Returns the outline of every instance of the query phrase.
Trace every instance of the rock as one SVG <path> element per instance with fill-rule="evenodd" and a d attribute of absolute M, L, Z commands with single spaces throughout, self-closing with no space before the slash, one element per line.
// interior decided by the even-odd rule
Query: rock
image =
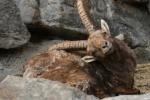
<path fill-rule="evenodd" d="M 149 1 L 147 0 L 120 0 L 124 2 L 135 3 L 147 3 Z"/>
<path fill-rule="evenodd" d="M 24 22 L 28 27 L 31 32 L 35 32 L 36 33 L 38 32 L 34 30 L 39 30 L 42 32 L 47 33 L 51 33 L 51 34 L 64 37 L 66 37 L 66 35 L 69 35 L 69 39 L 71 39 L 71 37 L 76 38 L 77 35 L 79 40 L 79 38 L 85 38 L 87 35 L 86 36 L 81 34 L 81 31 L 83 34 L 84 29 L 81 22 L 77 12 L 74 6 L 74 0 L 70 1 L 64 0 L 22 0 L 20 1 L 16 0 L 16 3 L 21 12 L 21 17 Z M 65 33 L 65 35 L 64 34 L 61 33 Z"/>
<path fill-rule="evenodd" d="M 82 92 L 77 89 L 70 87 L 67 86 L 61 83 L 54 81 L 47 80 L 43 79 L 30 79 L 28 78 L 24 79 L 20 77 L 11 76 L 7 76 L 0 84 L 0 100 L 100 100 L 100 99 L 97 98 L 91 95 L 86 95 L 86 94 Z M 125 95 L 114 97 L 106 98 L 101 100 L 103 100 L 149 100 L 150 96 L 150 92 L 149 94 L 137 95 Z"/>
<path fill-rule="evenodd" d="M 145 45 L 145 41 L 142 41 L 147 37 L 145 36 L 150 30 L 147 29 L 150 22 L 148 18 L 149 16 L 147 12 L 148 11 L 144 11 L 139 8 L 125 4 L 120 3 L 122 2 L 116 1 L 107 1 L 95 0 L 91 0 L 92 10 L 93 17 L 98 26 L 100 22 L 101 17 L 102 18 L 106 19 L 111 27 L 112 33 L 115 33 L 112 35 L 120 34 L 118 33 L 126 34 L 129 38 L 131 41 L 130 45 L 133 46 L 141 46 Z M 21 11 L 21 15 L 24 22 L 24 23 L 29 24 L 38 25 L 33 23 L 40 23 L 40 25 L 49 27 L 51 29 L 56 28 L 60 29 L 60 28 L 73 31 L 81 32 L 85 32 L 85 29 L 82 24 L 76 9 L 75 4 L 75 0 L 54 0 L 56 1 L 50 0 L 25 0 L 21 0 L 18 6 L 20 6 L 19 7 Z M 145 0 L 131 0 L 134 1 L 146 2 Z M 143 29 L 142 25 L 145 25 L 145 28 Z M 143 17 L 146 19 L 148 19 L 144 21 Z M 124 1 L 129 1 L 127 0 L 121 0 Z M 143 38 L 140 37 L 142 36 Z"/>
<path fill-rule="evenodd" d="M 0 87 L 0 100 L 99 100 L 99 99 L 91 95 L 87 95 L 80 91 L 76 89 L 66 86 L 63 84 L 55 81 L 51 81 L 43 79 L 25 79 L 18 77 L 13 76 L 9 76 L 1 82 Z"/>
<path fill-rule="evenodd" d="M 150 14 L 150 0 L 149 1 L 147 7 Z"/>
<path fill-rule="evenodd" d="M 16 4 L 20 10 L 21 16 L 22 19 L 24 23 L 28 24 L 33 23 L 35 23 L 37 19 L 37 23 L 39 21 L 41 20 L 37 18 L 40 18 L 40 15 L 38 1 L 40 0 L 15 0 Z"/>
<path fill-rule="evenodd" d="M 21 20 L 20 15 L 19 9 L 16 6 L 13 0 L 0 0 L 0 27 L 1 25 L 0 30 L 0 48 L 8 49 L 13 48 L 19 47 L 20 46 L 28 42 L 28 41 L 30 37 L 30 35 L 27 30 L 25 26 Z"/>
<path fill-rule="evenodd" d="M 126 42 L 133 48 L 140 47 L 144 49 L 142 50 L 148 50 L 144 47 L 150 47 L 149 44 L 148 46 L 150 39 L 149 41 L 150 36 L 149 34 L 150 30 L 149 27 L 150 23 L 149 14 L 146 7 L 144 6 L 137 5 L 136 3 L 131 5 L 132 4 L 125 3 L 122 1 L 131 1 L 129 0 L 90 0 L 91 6 L 91 15 L 93 15 L 93 18 L 96 24 L 99 25 L 101 18 L 105 19 L 111 27 L 112 35 L 116 36 L 116 35 L 120 34 L 124 34 L 126 37 Z M 55 34 L 60 33 L 56 35 L 66 36 L 69 32 L 70 37 L 69 38 L 70 40 L 73 35 L 78 35 L 81 33 L 86 33 L 85 29 L 82 24 L 76 9 L 75 4 L 75 0 L 21 0 L 18 6 L 21 12 L 21 14 L 23 21 L 27 24 L 30 31 L 36 30 L 45 30 L 40 32 Z M 132 0 L 134 2 L 138 2 L 145 3 L 148 1 L 146 0 Z M 147 59 L 150 59 L 147 55 L 146 57 L 147 61 L 150 61 Z M 147 54 L 150 55 L 150 52 Z M 37 35 L 37 31 L 35 32 Z M 82 38 L 84 37 L 79 36 Z"/>
<path fill-rule="evenodd" d="M 60 42 L 60 40 L 58 41 L 59 40 L 54 40 L 50 41 L 49 39 L 50 37 L 46 36 L 46 40 L 44 36 L 43 38 L 41 34 L 39 37 L 39 35 L 35 37 L 34 38 L 32 34 L 32 38 L 31 40 L 35 42 L 30 42 L 26 45 L 20 48 L 13 49 L 7 50 L 0 50 L 0 81 L 8 75 L 16 75 L 18 76 L 22 75 L 23 71 L 23 67 L 27 60 L 38 53 L 42 52 L 48 49 L 48 47 L 54 44 L 55 43 Z M 38 41 L 36 42 L 34 41 Z"/>
<path fill-rule="evenodd" d="M 102 100 L 149 100 L 150 98 L 150 93 L 142 95 L 122 95 L 117 97 L 113 97 L 104 99 Z"/>

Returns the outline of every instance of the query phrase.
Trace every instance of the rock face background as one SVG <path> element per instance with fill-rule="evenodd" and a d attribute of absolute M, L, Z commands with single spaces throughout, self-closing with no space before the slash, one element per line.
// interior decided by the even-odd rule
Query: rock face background
<path fill-rule="evenodd" d="M 61 40 L 65 39 L 69 40 L 86 39 L 88 35 L 83 25 L 82 24 L 76 9 L 75 0 L 0 0 L 0 60 L 0 82 L 8 75 L 15 75 L 22 76 L 22 70 L 23 66 L 27 60 L 27 59 L 36 54 L 45 51 L 50 46 L 56 43 Z M 99 27 L 100 20 L 103 18 L 107 21 L 110 27 L 113 36 L 120 34 L 125 34 L 125 40 L 129 45 L 130 47 L 134 48 L 135 52 L 136 52 L 137 56 L 138 63 L 149 63 L 150 61 L 150 17 L 150 0 L 90 0 L 91 8 L 91 15 L 94 20 L 95 24 Z M 150 87 L 149 83 L 150 81 L 149 66 L 145 67 L 142 66 L 137 69 L 136 76 L 137 81 L 136 87 L 140 87 L 143 91 L 150 92 Z M 144 82 L 140 80 L 145 79 Z M 31 39 L 29 38 L 31 34 Z"/>
<path fill-rule="evenodd" d="M 0 32 L 1 36 L 0 37 L 0 48 L 4 48 L 6 49 L 18 47 L 28 42 L 30 36 L 28 33 L 26 27 L 22 24 L 25 23 L 29 30 L 32 34 L 35 33 L 38 37 L 40 32 L 44 35 L 44 32 L 52 36 L 60 36 L 66 39 L 84 39 L 88 36 L 82 24 L 77 11 L 75 4 L 76 0 L 11 0 L 10 2 L 1 0 L 0 3 L 1 4 L 0 9 L 0 26 L 1 24 Z M 99 26 L 100 21 L 102 18 L 107 21 L 111 29 L 112 35 L 124 34 L 126 38 L 126 42 L 133 48 L 136 48 L 135 51 L 137 54 L 139 63 L 148 62 L 150 61 L 150 33 L 149 35 L 150 29 L 149 30 L 150 23 L 150 19 L 149 0 L 90 0 L 91 9 L 90 11 L 96 25 Z"/>
<path fill-rule="evenodd" d="M 12 0 L 0 0 L 0 48 L 4 48 L 7 49 L 19 47 L 24 44 L 25 44 L 29 41 L 30 35 L 27 30 L 21 19 L 20 15 L 20 11 L 19 10 L 15 4 Z"/>
<path fill-rule="evenodd" d="M 97 26 L 99 25 L 100 21 L 102 18 L 106 20 L 110 26 L 112 33 L 114 36 L 118 34 L 124 34 L 129 45 L 133 48 L 140 47 L 135 50 L 137 52 L 138 56 L 140 62 L 145 61 L 149 61 L 150 57 L 150 33 L 149 35 L 150 30 L 149 28 L 150 24 L 149 5 L 149 1 L 147 0 L 90 0 L 91 8 L 91 14 Z M 68 33 L 71 40 L 71 37 L 76 36 L 80 34 L 87 34 L 82 24 L 76 9 L 75 0 L 16 0 L 16 3 L 21 12 L 21 17 L 24 23 L 27 24 L 28 28 L 32 31 L 42 30 L 46 33 L 51 33 L 50 35 L 58 33 L 57 36 L 59 35 L 63 36 L 64 35 L 68 35 Z M 81 35 L 80 38 L 84 38 Z"/>

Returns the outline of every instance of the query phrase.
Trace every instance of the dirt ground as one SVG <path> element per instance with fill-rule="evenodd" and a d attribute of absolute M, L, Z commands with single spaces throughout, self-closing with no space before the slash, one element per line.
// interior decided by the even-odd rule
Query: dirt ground
<path fill-rule="evenodd" d="M 135 87 L 139 89 L 141 89 L 139 90 L 143 93 L 147 93 L 150 92 L 150 63 L 146 63 L 148 64 L 138 64 L 137 67 L 135 75 Z"/>

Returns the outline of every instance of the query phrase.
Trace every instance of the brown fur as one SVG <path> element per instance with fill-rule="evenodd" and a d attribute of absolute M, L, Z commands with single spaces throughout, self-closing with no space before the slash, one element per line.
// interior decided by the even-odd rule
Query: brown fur
<path fill-rule="evenodd" d="M 80 61 L 81 57 L 77 55 L 65 52 L 66 51 L 59 50 L 61 51 L 56 50 L 53 50 L 53 51 L 45 53 L 40 54 L 33 57 L 28 61 L 24 67 L 25 71 L 23 75 L 23 77 L 28 77 L 32 78 L 35 77 L 48 79 L 56 81 L 60 81 L 60 82 L 68 84 L 68 85 L 80 88 L 82 90 L 87 91 L 87 90 L 90 86 L 89 84 L 92 80 L 91 76 L 89 75 L 83 70 L 84 62 Z"/>
<path fill-rule="evenodd" d="M 87 64 L 82 61 L 81 58 L 80 53 L 71 53 L 60 50 L 53 50 L 50 52 L 43 53 L 35 56 L 30 59 L 26 64 L 24 67 L 25 71 L 23 77 L 35 77 L 48 79 L 61 82 L 67 84 L 71 86 L 76 87 L 89 94 L 93 94 L 101 98 L 107 96 L 109 96 L 113 94 L 120 94 L 118 93 L 127 94 L 137 93 L 140 92 L 133 89 L 134 79 L 134 73 L 136 65 L 135 56 L 132 50 L 122 41 L 113 38 L 109 38 L 115 48 L 112 54 L 105 56 L 104 58 L 100 56 L 96 56 L 97 60 L 96 62 L 91 63 Z"/>
<path fill-rule="evenodd" d="M 139 91 L 133 88 L 134 80 L 134 75 L 136 64 L 135 55 L 133 52 L 124 42 L 114 38 L 110 36 L 109 28 L 107 24 L 103 21 L 102 20 L 101 25 L 102 29 L 96 30 L 93 27 L 93 25 L 91 21 L 90 23 L 90 19 L 86 14 L 88 13 L 85 11 L 84 4 L 83 0 L 77 0 L 78 7 L 79 11 L 82 21 L 87 29 L 89 28 L 89 33 L 91 33 L 87 41 L 87 51 L 83 51 L 82 55 L 81 52 L 69 52 L 61 50 L 51 50 L 35 56 L 28 60 L 28 61 L 24 67 L 25 71 L 23 77 L 38 77 L 61 82 L 80 89 L 86 93 L 95 95 L 101 98 L 108 96 L 120 94 L 130 94 L 139 93 Z M 91 63 L 86 63 L 80 59 L 85 55 L 89 55 L 95 57 L 96 61 Z M 103 48 L 103 42 L 104 44 L 107 40 L 108 43 L 107 48 Z M 56 46 L 57 49 L 60 46 Z"/>

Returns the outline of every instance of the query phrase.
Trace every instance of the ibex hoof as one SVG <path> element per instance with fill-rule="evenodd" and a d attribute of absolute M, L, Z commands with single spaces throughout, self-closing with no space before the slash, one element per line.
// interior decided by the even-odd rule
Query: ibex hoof
<path fill-rule="evenodd" d="M 82 61 L 83 61 L 87 63 L 90 63 L 96 61 L 96 59 L 92 56 L 84 56 L 82 59 L 81 57 Z"/>

